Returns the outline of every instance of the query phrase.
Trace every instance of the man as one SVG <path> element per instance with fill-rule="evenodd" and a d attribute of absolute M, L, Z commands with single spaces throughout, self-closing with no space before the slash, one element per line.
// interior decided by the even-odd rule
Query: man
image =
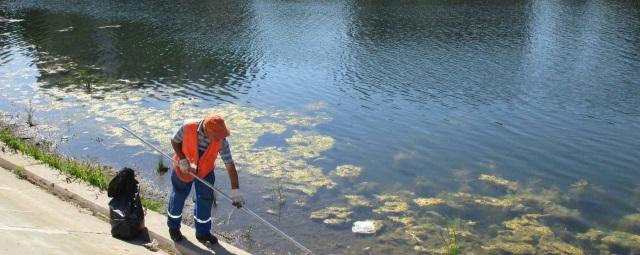
<path fill-rule="evenodd" d="M 180 231 L 180 227 L 184 203 L 191 189 L 194 178 L 189 173 L 193 173 L 212 184 L 215 182 L 214 168 L 218 153 L 222 159 L 228 172 L 232 190 L 230 194 L 234 206 L 241 208 L 244 202 L 239 189 L 239 183 L 237 173 L 226 137 L 230 134 L 222 117 L 216 114 L 211 114 L 202 119 L 188 120 L 180 127 L 171 140 L 172 146 L 175 152 L 174 161 L 174 170 L 171 177 L 172 189 L 168 205 L 168 217 L 167 222 L 172 240 L 178 242 L 185 238 Z M 211 225 L 211 212 L 214 196 L 214 191 L 196 179 L 195 183 L 196 203 L 194 210 L 194 216 L 197 240 L 208 246 L 217 244 L 217 238 L 210 233 Z"/>

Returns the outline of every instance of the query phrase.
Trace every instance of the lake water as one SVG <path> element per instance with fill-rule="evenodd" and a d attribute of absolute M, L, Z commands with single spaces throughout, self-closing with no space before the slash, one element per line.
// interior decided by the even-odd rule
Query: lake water
<path fill-rule="evenodd" d="M 131 166 L 160 190 L 169 190 L 169 177 L 155 172 L 159 157 L 117 127 L 125 125 L 170 152 L 169 137 L 183 120 L 217 111 L 226 117 L 233 136 L 229 137 L 249 206 L 319 254 L 385 254 L 438 253 L 457 243 L 463 253 L 488 254 L 565 254 L 598 253 L 626 254 L 640 251 L 640 43 L 640 1 L 147 1 L 24 0 L 0 2 L 0 110 L 24 121 L 30 103 L 43 135 L 57 142 L 59 153 L 118 167 Z M 240 244 L 257 253 L 301 252 L 243 214 L 234 212 L 231 223 L 213 227 L 217 230 L 239 230 L 252 225 L 251 240 Z M 350 231 L 353 221 L 382 220 L 385 227 L 375 236 L 357 236 Z M 229 188 L 225 171 L 218 171 L 217 183 L 224 191 Z M 217 217 L 227 219 L 230 208 L 222 204 Z M 270 196 L 284 196 L 284 205 L 271 201 Z"/>

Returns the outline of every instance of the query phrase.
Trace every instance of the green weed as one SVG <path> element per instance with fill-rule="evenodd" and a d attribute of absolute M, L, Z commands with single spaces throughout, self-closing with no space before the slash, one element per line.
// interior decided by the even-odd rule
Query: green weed
<path fill-rule="evenodd" d="M 444 243 L 444 249 L 448 255 L 456 255 L 460 254 L 459 226 L 460 226 L 459 222 L 455 221 L 454 223 L 450 224 L 451 225 L 445 229 L 446 233 L 442 234 L 441 232 L 441 237 Z"/>
<path fill-rule="evenodd" d="M 36 125 L 34 121 L 34 117 L 35 109 L 32 101 L 30 99 L 26 110 L 27 117 L 27 121 L 26 121 L 29 126 L 32 127 Z"/>
<path fill-rule="evenodd" d="M 279 205 L 283 205 L 285 202 L 284 186 L 282 183 L 281 179 L 277 179 L 274 184 L 272 188 L 273 196 L 274 201 Z"/>
<path fill-rule="evenodd" d="M 161 175 L 166 173 L 169 169 L 169 167 L 165 165 L 163 160 L 164 159 L 160 158 L 157 165 L 156 170 L 157 173 Z"/>
<path fill-rule="evenodd" d="M 242 230 L 240 236 L 243 240 L 248 241 L 252 239 L 252 236 L 254 228 L 252 225 L 251 225 Z"/>
<path fill-rule="evenodd" d="M 160 210 L 164 207 L 164 203 L 162 202 L 153 200 L 148 198 L 142 197 L 141 198 L 142 206 L 150 210 L 158 212 L 163 212 Z"/>
<path fill-rule="evenodd" d="M 88 70 L 82 69 L 78 71 L 78 77 L 79 79 L 83 84 L 86 90 L 90 92 L 92 88 L 91 81 L 92 83 L 91 75 L 90 75 Z"/>
<path fill-rule="evenodd" d="M 26 179 L 26 175 L 25 170 L 24 168 L 19 166 L 19 167 L 16 168 L 14 172 L 19 179 Z"/>

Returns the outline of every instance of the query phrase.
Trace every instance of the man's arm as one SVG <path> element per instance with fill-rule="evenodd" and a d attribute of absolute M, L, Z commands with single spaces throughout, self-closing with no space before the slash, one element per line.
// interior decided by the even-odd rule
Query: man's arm
<path fill-rule="evenodd" d="M 228 173 L 231 185 L 231 189 L 239 189 L 239 181 L 238 176 L 234 162 L 229 164 L 225 164 L 225 168 L 226 168 Z"/>
<path fill-rule="evenodd" d="M 228 173 L 231 185 L 232 190 L 235 189 L 239 189 L 239 181 L 235 164 L 232 157 L 231 152 L 230 146 L 228 140 L 225 138 L 223 141 L 223 143 L 219 153 L 220 157 L 223 161 Z"/>
<path fill-rule="evenodd" d="M 174 134 L 171 139 L 171 144 L 173 148 L 175 153 L 179 160 L 183 159 L 186 157 L 183 152 L 182 149 L 182 145 L 184 133 L 182 125 Z"/>
<path fill-rule="evenodd" d="M 225 167 L 228 173 L 231 186 L 231 191 L 230 195 L 232 200 L 232 204 L 238 208 L 242 207 L 244 203 L 244 200 L 240 191 L 239 186 L 239 180 L 235 164 L 232 158 L 231 153 L 230 147 L 228 141 L 224 138 L 222 147 L 219 153 L 222 160 L 224 161 Z"/>
<path fill-rule="evenodd" d="M 183 152 L 182 149 L 182 143 L 177 143 L 172 140 L 171 143 L 175 153 L 179 160 L 180 159 L 184 159 L 186 157 Z"/>

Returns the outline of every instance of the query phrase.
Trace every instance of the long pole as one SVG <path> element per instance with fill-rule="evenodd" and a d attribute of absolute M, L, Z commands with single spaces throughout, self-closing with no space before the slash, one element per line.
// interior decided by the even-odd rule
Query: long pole
<path fill-rule="evenodd" d="M 283 237 L 289 241 L 308 254 L 315 255 L 313 252 L 300 243 L 258 215 L 249 209 L 244 206 L 239 208 L 246 213 L 254 217 L 259 220 L 264 224 Z M 146 141 L 131 130 L 126 127 L 122 126 L 120 127 L 138 139 L 142 142 L 156 151 L 170 160 L 174 162 L 174 159 L 155 146 Z M 188 172 L 190 175 L 213 190 L 217 192 L 230 202 L 233 202 L 232 198 L 217 188 L 212 184 L 193 173 L 192 172 Z"/>

